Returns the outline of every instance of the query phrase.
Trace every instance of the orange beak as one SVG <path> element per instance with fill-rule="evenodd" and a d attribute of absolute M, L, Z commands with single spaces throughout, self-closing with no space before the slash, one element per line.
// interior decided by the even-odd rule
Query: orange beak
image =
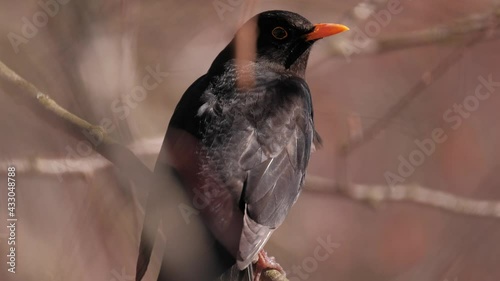
<path fill-rule="evenodd" d="M 339 24 L 325 23 L 321 23 L 319 24 L 315 24 L 314 26 L 314 30 L 311 32 L 305 35 L 306 41 L 318 40 L 319 39 L 336 34 L 349 30 L 347 26 Z"/>

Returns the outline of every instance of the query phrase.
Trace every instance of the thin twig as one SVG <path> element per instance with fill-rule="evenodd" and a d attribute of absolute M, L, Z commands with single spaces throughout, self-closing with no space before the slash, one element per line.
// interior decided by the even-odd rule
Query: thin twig
<path fill-rule="evenodd" d="M 459 19 L 453 21 L 447 24 L 434 26 L 429 28 L 415 31 L 411 31 L 377 38 L 367 38 L 366 42 L 356 43 L 354 33 L 349 36 L 344 36 L 336 40 L 334 39 L 330 40 L 331 45 L 330 54 L 333 56 L 370 55 L 377 54 L 404 49 L 424 46 L 434 44 L 455 44 L 465 39 L 470 35 L 479 33 L 486 36 L 481 40 L 488 40 L 499 39 L 492 36 L 493 32 L 498 29 L 500 21 L 500 8 L 497 7 L 486 12 L 472 15 Z M 345 53 L 349 50 L 349 54 Z"/>
<path fill-rule="evenodd" d="M 81 118 L 69 112 L 58 104 L 49 96 L 40 91 L 32 84 L 20 76 L 2 62 L 0 60 L 0 77 L 13 83 L 21 89 L 22 89 L 38 102 L 43 108 L 70 123 L 82 129 L 90 131 L 102 140 L 103 144 L 114 145 L 119 144 L 109 136 L 102 127 L 93 125 Z"/>
<path fill-rule="evenodd" d="M 423 74 L 421 78 L 412 86 L 408 92 L 404 95 L 393 105 L 385 112 L 385 114 L 372 125 L 359 134 L 359 137 L 350 140 L 347 144 L 343 146 L 340 152 L 340 156 L 346 156 L 361 146 L 373 139 L 389 125 L 392 119 L 396 117 L 414 100 L 419 96 L 424 93 L 425 90 L 443 75 L 463 56 L 464 48 L 460 48 L 455 50 L 441 61 L 435 68 Z"/>
<path fill-rule="evenodd" d="M 426 89 L 446 73 L 453 65 L 459 61 L 466 49 L 479 42 L 481 37 L 483 37 L 482 33 L 477 33 L 463 44 L 455 49 L 431 70 L 424 73 L 420 79 L 409 90 L 406 94 L 387 110 L 385 114 L 372 125 L 361 133 L 358 138 L 351 140 L 341 148 L 340 157 L 344 157 L 361 146 L 373 139 L 389 125 L 392 119 L 399 115 L 413 100 L 424 93 Z M 498 20 L 500 17 L 500 9 L 496 9 L 494 13 L 487 13 L 489 19 L 494 18 L 496 27 L 498 24 Z M 481 22 L 487 22 L 484 18 Z M 482 16 L 485 17 L 486 13 Z"/>

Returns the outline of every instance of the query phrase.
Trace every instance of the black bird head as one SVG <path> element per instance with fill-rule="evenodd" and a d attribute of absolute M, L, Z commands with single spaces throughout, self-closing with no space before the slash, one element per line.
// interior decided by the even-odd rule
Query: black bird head
<path fill-rule="evenodd" d="M 214 63 L 220 65 L 219 60 L 223 64 L 227 61 L 234 58 L 257 62 L 270 63 L 283 68 L 288 69 L 300 76 L 304 76 L 310 49 L 314 42 L 322 38 L 348 30 L 346 26 L 338 24 L 313 24 L 305 18 L 298 14 L 287 11 L 274 10 L 260 13 L 249 20 L 238 30 L 234 38 L 228 46 L 219 56 Z"/>

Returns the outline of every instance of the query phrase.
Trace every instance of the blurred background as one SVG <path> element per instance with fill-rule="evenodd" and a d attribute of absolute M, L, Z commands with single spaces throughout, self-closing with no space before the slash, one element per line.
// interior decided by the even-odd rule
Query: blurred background
<path fill-rule="evenodd" d="M 312 155 L 308 174 L 346 183 L 382 185 L 415 183 L 428 188 L 472 199 L 500 201 L 500 129 L 498 125 L 500 101 L 500 2 L 488 0 L 386 1 L 250 1 L 236 0 L 184 1 L 176 0 L 82 1 L 70 0 L 14 1 L 0 0 L 0 60 L 70 111 L 90 122 L 105 127 L 113 137 L 128 145 L 149 167 L 153 167 L 172 111 L 185 89 L 207 70 L 212 61 L 231 39 L 239 24 L 260 11 L 279 9 L 297 12 L 313 22 L 334 22 L 349 25 L 351 31 L 318 42 L 312 52 L 306 77 L 313 96 L 316 126 L 323 139 L 323 147 Z M 6 222 L 7 188 L 4 181 L 9 163 L 17 167 L 17 258 L 16 275 L 7 271 L 8 228 L 0 226 L 1 280 L 85 280 L 134 281 L 136 256 L 143 216 L 146 190 L 133 185 L 104 159 L 67 131 L 64 124 L 40 116 L 39 112 L 19 98 L 19 88 L 0 80 L 0 196 L 0 220 Z M 500 281 L 500 208 L 495 209 L 497 217 L 460 214 L 406 201 L 369 204 L 332 192 L 310 192 L 306 190 L 266 247 L 287 271 L 290 280 L 387 281 Z M 324 244 L 320 241 L 336 242 L 336 248 L 319 261 L 314 250 Z M 154 259 L 145 280 L 156 280 L 158 260 Z M 344 148 L 351 143 L 357 144 L 346 154 Z M 418 143 L 427 143 L 427 153 Z"/>

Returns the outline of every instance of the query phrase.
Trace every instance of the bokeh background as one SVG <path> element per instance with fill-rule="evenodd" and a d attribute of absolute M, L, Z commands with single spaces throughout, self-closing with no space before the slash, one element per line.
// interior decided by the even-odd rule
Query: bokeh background
<path fill-rule="evenodd" d="M 352 31 L 316 43 L 310 60 L 307 77 L 313 96 L 317 129 L 323 137 L 323 147 L 312 156 L 308 174 L 351 183 L 387 185 L 387 172 L 398 174 L 398 167 L 417 147 L 414 141 L 430 138 L 434 129 L 442 128 L 447 137 L 410 175 L 403 177 L 403 184 L 417 183 L 426 187 L 473 199 L 500 201 L 500 130 L 498 126 L 500 102 L 500 49 L 499 34 L 500 2 L 488 0 L 386 1 L 239 1 L 235 0 L 197 1 L 164 0 L 95 1 L 13 1 L 1 0 L 0 5 L 0 60 L 76 115 L 96 124 L 112 124 L 111 135 L 133 148 L 149 167 L 153 167 L 170 115 L 183 92 L 195 79 L 205 73 L 213 59 L 228 42 L 239 25 L 254 14 L 271 8 L 298 12 L 313 22 L 334 22 L 348 24 Z M 18 168 L 17 183 L 17 274 L 7 272 L 7 229 L 0 226 L 0 280 L 97 280 L 110 281 L 133 280 L 146 190 L 132 184 L 96 153 L 84 149 L 80 141 L 67 132 L 64 124 L 44 117 L 18 97 L 19 88 L 0 80 L 0 196 L 0 220 L 6 223 L 6 165 L 14 162 Z M 500 218 L 463 215 L 412 202 L 381 202 L 375 205 L 351 199 L 334 192 L 316 193 L 305 191 L 284 223 L 265 248 L 282 264 L 291 280 L 388 281 L 500 281 Z M 480 77 L 496 81 L 489 97 L 478 102 L 456 128 L 442 116 L 474 95 Z M 363 138 L 363 130 L 382 120 L 387 125 L 341 161 L 337 161 L 342 147 L 354 138 Z M 134 86 L 140 86 L 152 68 L 162 71 L 156 86 L 141 97 L 132 97 Z M 339 245 L 325 260 L 310 262 L 319 239 L 329 239 Z M 400 99 L 409 98 L 416 84 L 426 84 L 405 106 L 386 120 L 384 116 Z M 388 5 L 397 5 L 399 13 L 390 13 L 390 20 L 380 20 L 380 11 L 388 11 Z M 154 260 L 145 280 L 155 280 L 159 260 Z M 23 35 L 27 21 L 40 23 L 36 30 L 25 30 L 30 38 Z M 294 266 L 301 266 L 305 275 L 293 273 Z M 25 39 L 12 44 L 13 33 Z M 53 4 L 46 12 L 40 3 Z"/>

